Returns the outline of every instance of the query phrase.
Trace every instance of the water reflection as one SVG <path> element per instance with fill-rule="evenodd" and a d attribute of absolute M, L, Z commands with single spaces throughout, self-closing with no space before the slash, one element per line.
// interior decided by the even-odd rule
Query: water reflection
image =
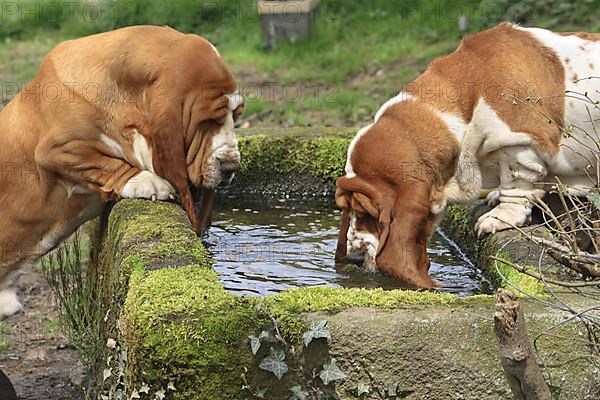
<path fill-rule="evenodd" d="M 221 200 L 215 211 L 214 221 L 207 241 L 216 262 L 214 267 L 226 289 L 241 295 L 264 296 L 290 288 L 322 285 L 352 287 L 382 287 L 386 289 L 401 288 L 399 282 L 380 274 L 370 274 L 354 265 L 336 265 L 333 261 L 339 224 L 339 211 L 329 208 L 323 203 L 300 204 L 281 201 L 271 205 L 250 203 L 241 208 L 238 201 L 234 207 Z M 444 285 L 440 290 L 466 295 L 487 291 L 488 286 L 483 276 L 441 232 L 435 232 L 429 245 L 429 253 L 431 260 L 430 274 Z"/>

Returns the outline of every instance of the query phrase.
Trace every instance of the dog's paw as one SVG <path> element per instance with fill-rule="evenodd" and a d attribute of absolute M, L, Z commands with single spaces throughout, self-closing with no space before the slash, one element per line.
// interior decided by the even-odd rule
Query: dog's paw
<path fill-rule="evenodd" d="M 500 203 L 499 205 L 479 218 L 475 226 L 478 236 L 488 233 L 494 234 L 499 231 L 509 229 L 526 225 L 530 221 L 531 209 L 528 205 L 512 203 Z"/>
<path fill-rule="evenodd" d="M 500 202 L 500 193 L 498 190 L 494 190 L 489 193 L 486 197 L 486 204 L 490 207 L 496 207 Z"/>
<path fill-rule="evenodd" d="M 137 199 L 166 200 L 175 200 L 176 191 L 168 181 L 149 171 L 143 171 L 131 178 L 124 186 L 121 195 L 122 198 Z"/>
<path fill-rule="evenodd" d="M 7 289 L 0 292 L 0 321 L 15 314 L 21 311 L 24 307 L 20 303 L 16 294 L 13 290 Z"/>

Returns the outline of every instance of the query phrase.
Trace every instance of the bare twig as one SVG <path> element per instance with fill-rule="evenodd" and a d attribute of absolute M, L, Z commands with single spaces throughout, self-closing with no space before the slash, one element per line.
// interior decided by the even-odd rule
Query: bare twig
<path fill-rule="evenodd" d="M 561 281 L 543 277 L 539 274 L 529 270 L 526 268 L 516 263 L 494 256 L 490 256 L 489 258 L 507 265 L 513 268 L 526 275 L 530 276 L 539 280 L 544 280 L 545 282 L 559 286 L 574 288 L 578 287 L 595 286 L 600 286 L 600 280 L 591 281 L 587 282 L 569 282 Z"/>
<path fill-rule="evenodd" d="M 275 338 L 285 346 L 290 347 L 281 334 L 279 328 L 278 323 L 275 317 L 273 317 L 270 313 L 266 313 L 271 320 L 273 324 L 275 332 Z"/>

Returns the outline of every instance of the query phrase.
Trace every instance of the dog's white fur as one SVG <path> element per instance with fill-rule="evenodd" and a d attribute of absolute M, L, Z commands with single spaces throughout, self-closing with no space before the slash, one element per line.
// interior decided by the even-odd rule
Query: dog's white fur
<path fill-rule="evenodd" d="M 374 124 L 370 124 L 359 131 L 350 144 L 347 152 L 348 156 L 347 157 L 347 161 L 345 167 L 346 176 L 351 177 L 357 176 L 351 162 L 351 157 L 354 150 L 355 144 L 360 140 L 362 136 L 364 136 L 373 125 Z"/>
<path fill-rule="evenodd" d="M 585 100 L 584 93 L 594 101 L 600 100 L 600 41 L 587 40 L 574 35 L 562 35 L 543 29 L 514 27 L 527 32 L 557 55 L 565 71 L 567 96 L 565 106 L 565 122 L 573 126 L 571 136 L 562 139 L 559 154 L 552 156 L 544 153 L 534 146 L 532 138 L 527 132 L 513 132 L 482 97 L 476 105 L 471 120 L 467 122 L 461 116 L 431 108 L 446 125 L 460 144 L 460 153 L 456 172 L 445 188 L 442 198 L 433 204 L 431 210 L 435 214 L 441 214 L 448 203 L 464 203 L 477 199 L 484 190 L 490 191 L 486 200 L 493 209 L 479 218 L 476 226 L 477 234 L 492 233 L 515 226 L 523 226 L 530 221 L 533 200 L 540 198 L 555 184 L 558 177 L 575 194 L 585 193 L 591 184 L 588 174 L 593 176 L 597 173 L 594 158 L 590 151 L 600 139 L 600 110 Z M 369 233 L 355 230 L 355 218 L 351 210 L 348 234 L 348 247 L 350 251 L 367 250 L 368 257 L 372 258 L 373 238 L 364 236 Z M 375 123 L 391 107 L 403 101 L 419 101 L 409 94 L 401 92 L 381 106 L 375 117 Z M 369 125 L 358 133 L 349 148 L 346 166 L 346 176 L 350 178 L 356 176 L 351 160 L 352 153 L 356 144 L 373 125 Z"/>
<path fill-rule="evenodd" d="M 489 205 L 495 205 L 494 209 L 480 217 L 476 226 L 479 235 L 526 224 L 530 219 L 532 207 L 531 201 L 544 195 L 557 176 L 564 184 L 573 184 L 573 190 L 580 194 L 590 182 L 586 172 L 591 172 L 593 157 L 589 149 L 594 147 L 592 133 L 597 139 L 600 126 L 596 126 L 590 121 L 585 102 L 568 99 L 565 120 L 575 126 L 572 136 L 564 139 L 558 156 L 551 157 L 538 151 L 531 146 L 532 140 L 529 134 L 511 131 L 491 107 L 481 99 L 475 110 L 472 121 L 465 125 L 464 137 L 457 136 L 462 142 L 458 171 L 450 185 L 446 188 L 444 204 L 471 201 L 477 197 L 482 189 L 494 189 L 488 199 Z M 600 64 L 600 43 L 584 40 L 574 36 L 562 36 L 546 30 L 534 28 L 520 28 L 531 33 L 545 45 L 554 50 L 559 57 L 567 74 L 566 89 L 571 92 L 600 98 L 600 79 L 586 79 L 573 83 L 574 74 L 580 78 L 593 77 L 600 69 L 592 69 L 593 60 Z M 600 112 L 587 104 L 592 116 L 598 122 Z M 499 175 L 493 172 L 499 167 Z M 443 210 L 441 204 L 435 210 Z M 457 132 L 448 124 L 451 131 Z M 444 115 L 439 116 L 446 122 Z M 581 46 L 586 50 L 577 50 Z"/>

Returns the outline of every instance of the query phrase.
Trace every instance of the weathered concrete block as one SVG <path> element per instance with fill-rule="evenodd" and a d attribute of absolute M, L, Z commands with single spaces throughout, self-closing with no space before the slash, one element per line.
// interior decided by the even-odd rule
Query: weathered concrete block
<path fill-rule="evenodd" d="M 285 41 L 289 41 L 293 42 L 300 39 L 304 39 L 309 37 L 318 11 L 319 0 L 285 0 L 281 1 L 265 0 L 258 1 L 258 6 L 264 38 L 264 46 L 269 49 L 276 47 L 278 42 Z"/>
<path fill-rule="evenodd" d="M 268 390 L 266 399 L 288 399 L 292 386 L 314 386 L 313 371 L 333 356 L 347 377 L 334 385 L 343 399 L 355 398 L 351 394 L 361 382 L 381 391 L 391 382 L 397 383 L 400 391 L 409 399 L 505 399 L 509 393 L 497 358 L 493 326 L 494 300 L 489 296 L 460 297 L 443 293 L 372 289 L 351 289 L 319 287 L 287 291 L 262 299 L 237 297 L 225 291 L 210 266 L 210 258 L 186 222 L 184 213 L 177 205 L 134 200 L 120 202 L 113 211 L 109 225 L 112 232 L 120 232 L 119 239 L 109 250 L 118 254 L 117 267 L 126 275 L 125 300 L 120 312 L 121 335 L 118 340 L 120 346 L 127 349 L 126 388 L 138 391 L 146 385 L 152 392 L 164 390 L 171 399 L 243 399 L 252 397 L 245 387 Z M 567 339 L 582 334 L 571 326 L 565 326 L 556 339 L 543 338 L 540 344 L 543 357 L 552 357 L 554 367 L 550 369 L 565 398 L 594 399 L 600 394 L 596 384 L 599 372 L 586 367 L 585 358 L 573 358 L 573 354 L 585 354 L 585 344 Z M 268 353 L 268 347 L 279 345 L 277 341 L 265 345 L 255 358 L 252 354 L 248 337 L 273 328 L 271 318 L 276 319 L 281 336 L 294 348 L 286 353 L 290 370 L 280 381 L 257 366 Z M 540 333 L 548 324 L 561 321 L 565 315 L 525 301 L 526 315 L 532 336 Z M 303 347 L 302 336 L 311 320 L 327 320 L 331 335 L 329 343 L 321 339 L 315 346 Z M 182 258 L 188 260 L 188 265 L 181 265 Z M 171 384 L 177 391 L 167 390 Z"/>
<path fill-rule="evenodd" d="M 334 357 L 347 378 L 333 384 L 343 399 L 352 399 L 359 384 L 369 384 L 372 392 L 382 392 L 390 383 L 397 384 L 398 390 L 406 399 L 504 399 L 510 397 L 497 356 L 493 325 L 494 302 L 491 296 L 460 297 L 445 293 L 371 289 L 353 289 L 317 287 L 287 291 L 261 299 L 237 297 L 225 291 L 211 265 L 210 255 L 191 229 L 184 212 L 175 204 L 131 200 L 118 202 L 110 215 L 103 256 L 112 263 L 120 288 L 110 315 L 119 314 L 120 334 L 116 338 L 121 349 L 126 349 L 125 388 L 128 397 L 135 391 L 144 399 L 164 390 L 167 399 L 198 400 L 251 399 L 258 390 L 268 389 L 264 397 L 271 400 L 288 399 L 293 386 L 324 388 L 314 373 L 330 358 Z M 329 131 L 312 130 L 290 132 L 264 131 L 241 134 L 240 143 L 244 165 L 236 186 L 241 190 L 254 182 L 254 177 L 264 184 L 280 174 L 289 177 L 307 177 L 330 187 L 343 170 L 346 148 L 353 130 Z M 550 336 L 543 336 L 538 343 L 543 360 L 553 360 L 550 368 L 555 384 L 562 389 L 561 398 L 583 400 L 600 398 L 600 371 L 591 367 L 584 356 L 587 351 L 584 341 L 572 340 L 585 334 L 577 325 L 565 325 Z M 474 238 L 472 221 L 477 214 L 467 208 L 454 208 L 449 211 L 445 227 L 465 247 L 470 246 L 472 255 L 485 266 L 486 255 L 497 249 L 494 238 L 479 241 Z M 279 380 L 258 366 L 272 347 L 281 346 L 280 341 L 270 338 L 253 357 L 248 336 L 274 330 L 273 321 L 290 347 L 285 353 L 289 371 Z M 525 314 L 532 337 L 553 324 L 564 320 L 565 314 L 524 300 Z M 313 320 L 327 320 L 332 340 L 319 339 L 307 348 L 302 343 L 303 334 Z"/>

